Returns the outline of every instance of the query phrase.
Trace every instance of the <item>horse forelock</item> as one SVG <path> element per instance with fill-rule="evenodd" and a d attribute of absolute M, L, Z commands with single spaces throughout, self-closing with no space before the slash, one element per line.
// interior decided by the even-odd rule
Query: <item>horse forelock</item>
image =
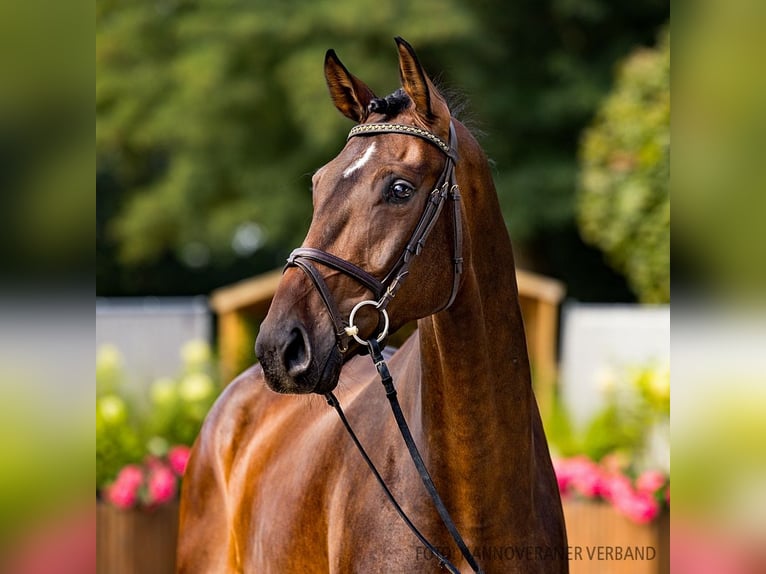
<path fill-rule="evenodd" d="M 451 117 L 461 122 L 476 139 L 485 135 L 479 126 L 477 121 L 471 114 L 467 96 L 460 90 L 447 87 L 437 80 L 434 83 L 437 91 L 447 103 Z M 370 112 L 384 115 L 383 121 L 389 121 L 408 109 L 413 101 L 403 89 L 400 88 L 383 98 L 375 98 L 368 106 Z"/>
<path fill-rule="evenodd" d="M 409 107 L 411 103 L 411 98 L 401 87 L 384 98 L 375 98 L 369 105 L 370 111 L 383 114 L 389 119 L 398 115 Z"/>

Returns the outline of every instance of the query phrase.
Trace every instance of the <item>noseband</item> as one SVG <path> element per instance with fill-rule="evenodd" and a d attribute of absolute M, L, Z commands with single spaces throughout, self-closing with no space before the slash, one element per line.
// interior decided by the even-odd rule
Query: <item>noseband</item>
<path fill-rule="evenodd" d="M 359 334 L 358 327 L 353 323 L 358 310 L 367 305 L 374 306 L 382 316 L 384 324 L 376 340 L 381 343 L 388 334 L 388 316 L 386 308 L 397 292 L 408 273 L 413 258 L 420 253 L 442 210 L 445 198 L 449 197 L 453 204 L 454 247 L 453 254 L 453 281 L 451 293 L 447 303 L 438 310 L 446 309 L 453 303 L 457 293 L 463 263 L 462 252 L 462 227 L 459 189 L 455 179 L 455 167 L 458 160 L 457 141 L 454 125 L 451 120 L 449 144 L 433 133 L 414 126 L 388 123 L 359 124 L 350 131 L 348 138 L 390 133 L 403 134 L 421 138 L 440 149 L 446 156 L 445 166 L 435 187 L 429 195 L 424 211 L 407 244 L 396 262 L 381 281 L 356 265 L 331 253 L 316 248 L 306 247 L 297 248 L 290 254 L 285 268 L 298 267 L 308 276 L 317 290 L 327 310 L 333 325 L 337 344 L 341 353 L 345 353 L 352 337 L 364 346 L 368 344 Z M 318 263 L 349 276 L 372 293 L 373 298 L 359 302 L 350 313 L 348 320 L 344 318 L 322 275 L 313 264 Z"/>

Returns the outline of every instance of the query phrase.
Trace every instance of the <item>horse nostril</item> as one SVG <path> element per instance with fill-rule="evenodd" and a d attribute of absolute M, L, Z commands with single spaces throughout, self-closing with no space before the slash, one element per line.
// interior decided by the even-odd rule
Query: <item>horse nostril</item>
<path fill-rule="evenodd" d="M 283 353 L 285 369 L 290 377 L 295 377 L 302 374 L 307 371 L 311 360 L 310 350 L 305 332 L 299 328 L 294 328 L 290 333 Z"/>

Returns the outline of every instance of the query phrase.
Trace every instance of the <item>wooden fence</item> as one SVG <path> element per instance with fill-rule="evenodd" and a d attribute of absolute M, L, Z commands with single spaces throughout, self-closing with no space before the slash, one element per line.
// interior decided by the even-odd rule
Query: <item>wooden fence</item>
<path fill-rule="evenodd" d="M 605 502 L 565 500 L 563 505 L 567 529 L 570 564 L 570 574 L 669 574 L 670 570 L 669 528 L 670 520 L 669 513 L 665 512 L 650 524 L 637 524 L 620 514 Z"/>
<path fill-rule="evenodd" d="M 214 291 L 211 298 L 211 305 L 218 318 L 219 350 L 222 380 L 229 381 L 255 361 L 253 347 L 258 326 L 265 316 L 282 274 L 280 270 L 276 270 Z M 557 373 L 557 347 L 559 306 L 565 294 L 564 284 L 556 280 L 524 270 L 517 270 L 517 278 L 521 308 L 523 316 L 530 358 L 533 369 L 537 397 L 543 411 L 551 406 Z M 402 329 L 398 338 L 391 338 L 391 344 L 401 344 L 406 336 L 414 330 L 414 324 Z"/>
<path fill-rule="evenodd" d="M 97 511 L 97 573 L 102 574 L 173 574 L 175 570 L 175 556 L 178 533 L 178 503 L 174 502 L 151 510 L 141 509 L 123 510 L 99 501 Z"/>

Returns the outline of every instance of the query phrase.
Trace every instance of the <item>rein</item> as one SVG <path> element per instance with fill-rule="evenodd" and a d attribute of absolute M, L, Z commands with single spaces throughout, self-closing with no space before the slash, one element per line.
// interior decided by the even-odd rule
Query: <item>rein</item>
<path fill-rule="evenodd" d="M 400 432 L 426 489 L 441 519 L 466 561 L 477 574 L 483 574 L 481 569 L 462 538 L 438 493 L 413 438 L 398 400 L 394 383 L 379 346 L 388 335 L 389 319 L 386 309 L 408 274 L 412 259 L 420 253 L 441 212 L 446 198 L 452 200 L 454 233 L 453 258 L 453 285 L 448 301 L 438 312 L 451 306 L 456 297 L 463 265 L 462 251 L 463 247 L 460 194 L 455 178 L 455 167 L 458 160 L 457 141 L 454 125 L 451 120 L 449 144 L 432 133 L 414 126 L 386 123 L 361 124 L 351 129 L 348 138 L 386 133 L 395 133 L 419 137 L 438 147 L 446 156 L 445 166 L 435 187 L 429 195 L 424 211 L 400 257 L 383 279 L 379 280 L 353 263 L 322 250 L 306 247 L 295 249 L 288 258 L 286 268 L 298 267 L 308 276 L 318 291 L 333 324 L 337 346 L 341 353 L 345 353 L 352 338 L 367 348 L 380 377 Z M 460 574 L 458 569 L 431 543 L 422 534 L 407 516 L 393 495 L 352 429 L 335 395 L 329 391 L 324 395 L 329 405 L 335 409 L 355 445 L 394 508 L 411 531 L 437 559 L 439 563 L 453 574 Z M 344 319 L 326 283 L 313 263 L 318 263 L 351 277 L 372 293 L 374 299 L 360 301 L 351 311 L 348 320 Z M 358 311 L 367 305 L 375 307 L 383 318 L 384 323 L 379 335 L 368 340 L 361 338 L 354 320 Z"/>
<path fill-rule="evenodd" d="M 439 494 L 427 469 L 409 428 L 398 400 L 394 382 L 376 339 L 368 340 L 371 357 L 379 375 L 401 434 L 408 449 L 411 458 L 417 469 L 423 483 L 443 523 L 465 559 L 476 574 L 483 574 L 483 572 L 461 536 Z M 335 409 L 357 448 L 396 511 L 413 533 L 438 561 L 440 566 L 445 568 L 452 574 L 461 574 L 456 566 L 437 549 L 432 543 L 428 541 L 407 516 L 385 483 L 379 472 L 369 457 L 347 420 L 338 400 L 332 392 L 327 392 L 325 397 L 329 405 Z"/>

